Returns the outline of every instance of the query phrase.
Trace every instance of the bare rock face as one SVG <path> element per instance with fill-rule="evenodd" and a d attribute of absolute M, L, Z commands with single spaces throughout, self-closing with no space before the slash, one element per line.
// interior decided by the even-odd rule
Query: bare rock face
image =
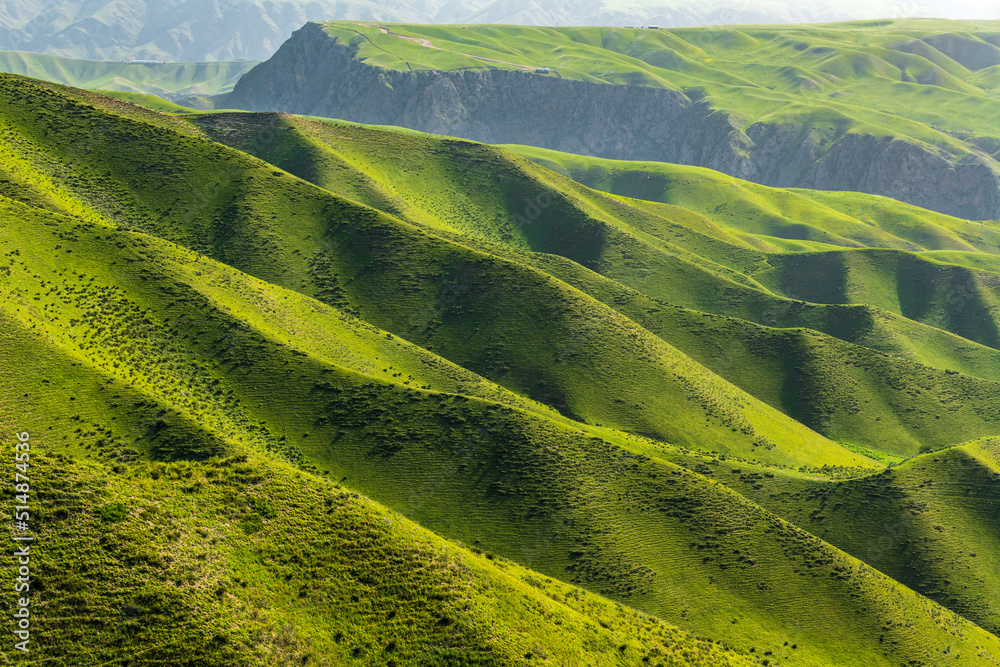
<path fill-rule="evenodd" d="M 506 70 L 439 72 L 397 72 L 370 67 L 355 60 L 355 50 L 327 36 L 317 24 L 310 24 L 298 31 L 271 59 L 246 74 L 223 104 L 231 107 L 326 116 L 359 122 L 394 125 L 492 143 L 519 143 L 596 156 L 702 164 L 723 170 L 748 169 L 741 154 L 751 144 L 728 117 L 675 91 L 624 85 L 598 85 Z"/>
<path fill-rule="evenodd" d="M 774 186 L 854 191 L 887 196 L 925 208 L 969 219 L 995 219 L 1000 216 L 1000 185 L 995 162 L 988 158 L 955 160 L 932 152 L 924 147 L 898 139 L 848 133 L 825 145 L 814 139 L 802 140 L 802 128 L 792 125 L 772 125 L 757 123 L 746 130 L 753 143 L 751 154 L 752 169 L 744 177 L 752 181 Z"/>
<path fill-rule="evenodd" d="M 355 60 L 356 48 L 328 36 L 318 24 L 306 24 L 271 59 L 245 74 L 223 104 L 230 107 L 323 116 L 364 123 L 393 125 L 491 143 L 517 143 L 612 159 L 661 161 L 709 167 L 734 176 L 773 186 L 855 191 L 883 195 L 937 211 L 971 219 L 1000 219 L 1000 165 L 986 155 L 957 159 L 902 140 L 855 134 L 824 138 L 793 124 L 753 124 L 744 131 L 733 116 L 715 109 L 694 88 L 686 93 L 639 86 L 597 84 L 510 70 L 435 72 L 399 72 L 372 67 Z"/>

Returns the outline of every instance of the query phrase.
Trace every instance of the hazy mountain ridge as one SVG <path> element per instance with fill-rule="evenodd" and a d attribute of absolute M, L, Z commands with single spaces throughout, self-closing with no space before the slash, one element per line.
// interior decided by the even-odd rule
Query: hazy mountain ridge
<path fill-rule="evenodd" d="M 753 4 L 724 0 L 697 3 L 674 0 L 628 3 L 593 0 L 566 0 L 542 3 L 535 0 L 389 0 L 381 3 L 368 0 L 161 0 L 103 0 L 99 2 L 40 0 L 4 0 L 0 5 L 0 49 L 30 51 L 75 58 L 106 60 L 161 58 L 174 61 L 264 60 L 306 21 L 336 19 L 420 23 L 505 23 L 535 25 L 644 25 L 683 26 L 725 24 L 812 22 L 902 16 L 904 11 L 918 11 L 922 16 L 969 17 L 963 8 L 939 3 L 902 8 L 892 2 L 856 3 L 845 8 L 841 3 L 823 2 L 806 6 L 786 0 Z"/>
<path fill-rule="evenodd" d="M 379 4 L 363 2 L 344 4 L 330 0 L 296 2 L 257 0 L 166 0 L 159 2 L 112 0 L 95 7 L 91 2 L 29 2 L 25 0 L 6 1 L 0 14 L 4 28 L 0 34 L 0 48 L 98 60 L 149 59 L 188 62 L 264 59 L 277 49 L 291 31 L 306 21 L 332 17 L 378 20 L 399 20 L 410 14 Z"/>
<path fill-rule="evenodd" d="M 73 59 L 56 56 L 16 51 L 0 51 L 0 71 L 87 89 L 109 90 L 154 95 L 170 100 L 183 100 L 190 104 L 197 104 L 197 98 L 229 92 L 242 74 L 249 70 L 255 63 L 251 61 L 153 64 L 143 64 Z"/>

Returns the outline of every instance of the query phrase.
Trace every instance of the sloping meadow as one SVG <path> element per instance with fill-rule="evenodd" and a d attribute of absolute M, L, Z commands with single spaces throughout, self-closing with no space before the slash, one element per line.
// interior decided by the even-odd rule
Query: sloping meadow
<path fill-rule="evenodd" d="M 2 289 L 4 423 L 31 431 L 38 444 L 40 600 L 59 618 L 86 608 L 87 625 L 55 623 L 45 651 L 55 660 L 83 649 L 82 628 L 105 628 L 90 655 L 105 662 L 131 654 L 152 662 L 291 664 L 304 658 L 322 664 L 530 664 L 534 660 L 613 664 L 943 665 L 996 663 L 998 639 L 939 603 L 974 616 L 983 608 L 963 588 L 935 603 L 890 578 L 847 542 L 824 542 L 801 516 L 766 503 L 734 482 L 731 489 L 689 463 L 756 466 L 763 471 L 832 485 L 821 473 L 865 479 L 884 468 L 879 458 L 988 434 L 995 428 L 990 379 L 896 359 L 847 336 L 771 328 L 666 303 L 674 277 L 733 287 L 725 307 L 766 319 L 768 306 L 794 300 L 737 268 L 750 252 L 774 266 L 794 260 L 710 234 L 678 232 L 669 243 L 646 230 L 689 226 L 697 213 L 655 214 L 630 201 L 588 189 L 501 150 L 473 144 L 271 116 L 204 116 L 191 123 L 3 76 Z M 873 418 L 858 416 L 849 390 L 819 401 L 846 360 L 863 359 L 847 376 L 876 400 Z M 887 448 L 870 432 L 882 415 L 910 438 Z M 911 418 L 913 409 L 963 429 L 958 435 Z M 732 339 L 754 351 L 730 364 L 724 344 Z M 978 397 L 955 415 L 955 395 L 969 389 Z M 988 358 L 993 348 L 941 332 L 973 350 Z M 94 554 L 82 546 L 100 533 L 106 549 Z M 907 397 L 912 378 L 921 378 L 923 397 Z M 695 638 L 672 626 L 726 643 L 727 649 Z"/>

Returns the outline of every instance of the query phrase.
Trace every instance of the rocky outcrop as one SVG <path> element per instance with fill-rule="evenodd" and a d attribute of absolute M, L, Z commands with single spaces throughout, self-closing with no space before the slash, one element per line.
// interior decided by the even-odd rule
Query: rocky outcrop
<path fill-rule="evenodd" d="M 306 24 L 270 59 L 245 74 L 224 103 L 228 107 L 324 116 L 365 123 L 393 125 L 491 143 L 518 143 L 607 158 L 662 161 L 703 166 L 767 185 L 855 191 L 884 195 L 923 207 L 971 219 L 1000 219 L 1000 167 L 986 155 L 956 160 L 904 140 L 853 134 L 824 139 L 800 126 L 756 123 L 743 131 L 736 117 L 715 109 L 693 89 L 683 93 L 666 89 L 575 81 L 527 72 L 495 69 L 440 72 L 384 70 L 356 60 L 357 48 L 326 35 L 319 24 Z"/>
<path fill-rule="evenodd" d="M 826 143 L 812 135 L 804 138 L 801 126 L 756 123 L 747 129 L 747 136 L 754 142 L 750 154 L 751 169 L 742 178 L 768 185 L 817 189 L 854 191 L 887 196 L 918 206 L 968 219 L 1000 219 L 1000 185 L 995 162 L 989 158 L 949 159 L 922 146 L 894 138 L 849 133 Z"/>
<path fill-rule="evenodd" d="M 246 73 L 223 104 L 230 107 L 325 116 L 366 123 L 394 125 L 492 143 L 518 143 L 595 156 L 650 160 L 666 160 L 706 165 L 724 171 L 744 171 L 749 168 L 744 154 L 750 142 L 729 117 L 676 91 L 625 85 L 601 85 L 499 69 L 440 72 L 400 72 L 371 67 L 355 60 L 355 49 L 327 36 L 316 23 L 304 26 L 268 61 Z"/>

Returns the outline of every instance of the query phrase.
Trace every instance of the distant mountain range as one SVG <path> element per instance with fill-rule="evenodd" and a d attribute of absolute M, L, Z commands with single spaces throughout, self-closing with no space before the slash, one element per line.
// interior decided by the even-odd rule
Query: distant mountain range
<path fill-rule="evenodd" d="M 98 60 L 159 59 L 178 61 L 263 60 L 270 56 L 293 31 L 309 21 L 328 19 L 429 23 L 506 23 L 532 25 L 612 25 L 653 24 L 671 26 L 832 21 L 862 18 L 917 16 L 957 18 L 1000 18 L 995 8 L 991 14 L 968 3 L 900 3 L 887 1 L 798 3 L 787 0 L 756 2 L 725 0 L 652 0 L 645 2 L 625 2 L 610 0 L 493 0 L 390 0 L 383 2 L 327 0 L 164 0 L 152 3 L 141 0 L 108 0 L 59 2 L 51 0 L 5 0 L 0 3 L 0 49 L 27 51 Z"/>
<path fill-rule="evenodd" d="M 230 91 L 240 77 L 255 65 L 256 61 L 220 62 L 137 63 L 99 61 L 69 58 L 21 51 L 0 51 L 0 71 L 82 88 L 149 94 L 172 100 L 183 100 L 187 104 L 197 104 L 196 96 L 210 96 Z"/>

